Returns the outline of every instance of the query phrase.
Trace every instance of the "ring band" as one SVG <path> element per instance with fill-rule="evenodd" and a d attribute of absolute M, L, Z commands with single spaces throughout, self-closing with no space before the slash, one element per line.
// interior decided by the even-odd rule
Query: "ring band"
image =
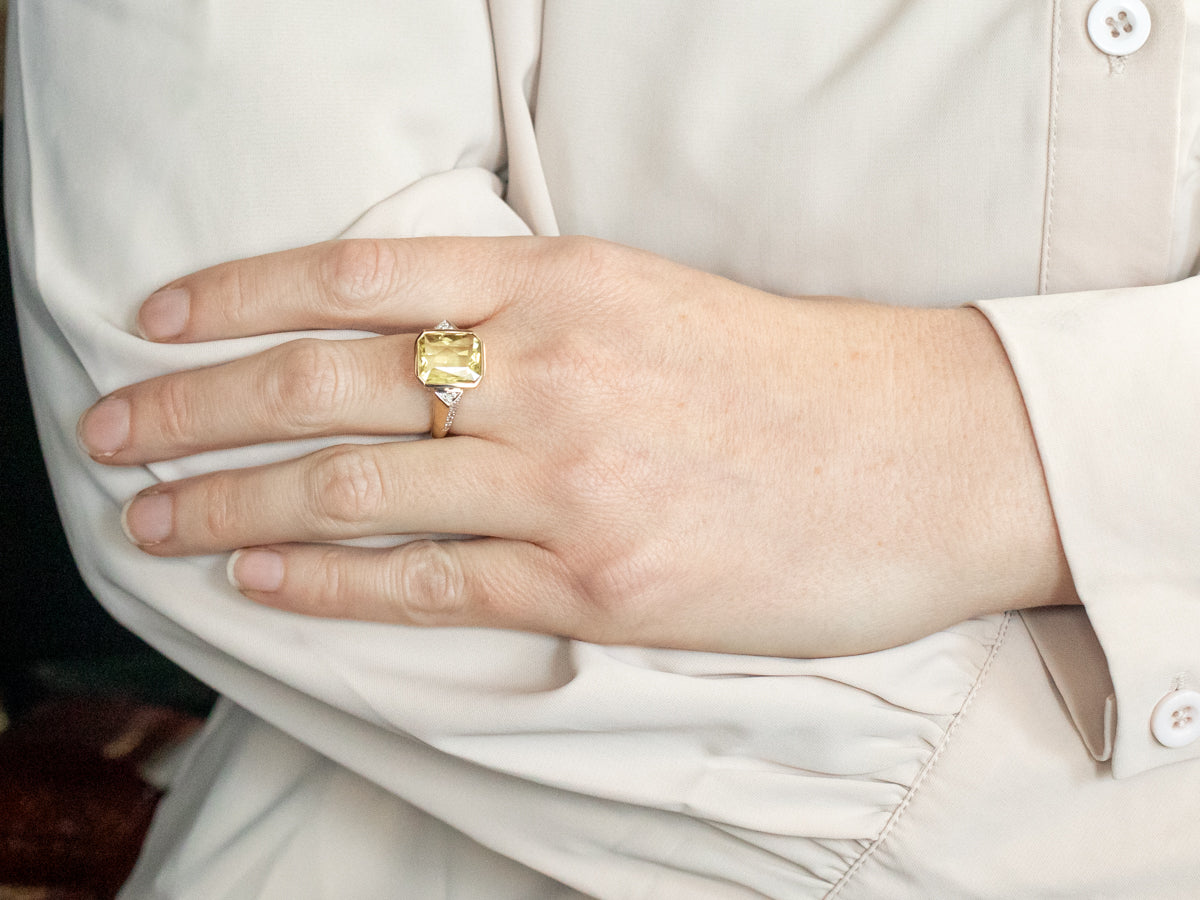
<path fill-rule="evenodd" d="M 464 390 L 477 387 L 483 376 L 484 359 L 483 346 L 478 336 L 472 332 L 459 330 L 443 319 L 435 328 L 421 332 L 415 343 L 415 366 L 417 378 L 431 391 L 431 436 L 437 438 L 445 437 L 450 431 Z"/>

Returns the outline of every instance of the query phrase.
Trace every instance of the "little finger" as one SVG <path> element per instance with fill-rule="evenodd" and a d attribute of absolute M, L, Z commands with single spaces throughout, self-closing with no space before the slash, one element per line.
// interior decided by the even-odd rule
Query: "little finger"
<path fill-rule="evenodd" d="M 563 565 L 551 551 L 524 541 L 484 539 L 472 540 L 419 541 L 386 550 L 295 544 L 240 550 L 231 557 L 227 572 L 233 585 L 256 602 L 306 615 L 423 626 L 504 628 L 571 636 L 587 628 L 586 605 L 581 602 Z"/>

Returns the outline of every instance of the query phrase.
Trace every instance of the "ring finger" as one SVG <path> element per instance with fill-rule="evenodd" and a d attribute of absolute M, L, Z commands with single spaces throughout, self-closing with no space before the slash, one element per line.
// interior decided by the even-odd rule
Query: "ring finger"
<path fill-rule="evenodd" d="M 430 393 L 418 382 L 413 371 L 414 335 L 392 335 L 354 340 L 297 339 L 247 358 L 212 367 L 158 377 L 118 390 L 92 407 L 80 421 L 80 440 L 94 459 L 112 465 L 131 465 L 176 458 L 208 450 L 296 438 L 342 434 L 417 434 L 430 430 Z M 495 422 L 488 412 L 496 378 L 492 372 L 458 409 L 454 424 L 456 433 L 486 436 Z"/>

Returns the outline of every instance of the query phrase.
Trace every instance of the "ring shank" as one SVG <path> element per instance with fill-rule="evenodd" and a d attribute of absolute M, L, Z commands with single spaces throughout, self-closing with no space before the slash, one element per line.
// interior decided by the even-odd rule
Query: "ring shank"
<path fill-rule="evenodd" d="M 455 398 L 448 404 L 435 394 L 430 394 L 431 418 L 430 435 L 435 438 L 443 438 L 449 434 L 461 399 L 461 395 Z"/>

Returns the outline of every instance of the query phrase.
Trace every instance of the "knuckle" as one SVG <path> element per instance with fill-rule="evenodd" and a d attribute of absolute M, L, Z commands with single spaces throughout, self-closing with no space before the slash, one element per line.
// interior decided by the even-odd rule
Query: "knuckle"
<path fill-rule="evenodd" d="M 613 555 L 592 571 L 589 586 L 589 595 L 594 603 L 600 605 L 611 614 L 621 618 L 633 608 L 632 598 L 654 583 L 655 573 L 640 553 L 618 553 Z"/>
<path fill-rule="evenodd" d="M 594 296 L 605 296 L 627 276 L 627 251 L 618 245 L 601 239 L 585 236 L 567 236 L 553 239 L 543 246 L 543 258 L 550 271 L 558 273 L 560 279 L 573 293 Z"/>
<path fill-rule="evenodd" d="M 317 454 L 313 501 L 315 514 L 320 521 L 344 524 L 376 521 L 385 510 L 387 499 L 386 480 L 377 456 L 370 447 L 354 445 L 341 445 Z"/>
<path fill-rule="evenodd" d="M 563 336 L 547 349 L 544 360 L 548 376 L 573 379 L 569 383 L 586 384 L 590 389 L 598 390 L 614 381 L 614 368 L 603 349 L 585 335 L 576 332 Z"/>
<path fill-rule="evenodd" d="M 267 395 L 273 399 L 271 417 L 290 430 L 308 432 L 332 426 L 350 395 L 348 368 L 344 348 L 332 342 L 318 339 L 304 339 L 291 342 L 284 346 L 279 364 L 273 372 L 273 384 Z"/>
<path fill-rule="evenodd" d="M 337 551 L 332 549 L 324 550 L 314 561 L 309 573 L 305 613 L 318 616 L 331 617 L 345 615 L 348 598 Z"/>
<path fill-rule="evenodd" d="M 613 245 L 603 240 L 584 235 L 566 235 L 541 242 L 538 247 L 544 260 L 552 265 L 559 265 L 582 271 L 593 265 L 603 266 Z"/>
<path fill-rule="evenodd" d="M 439 542 L 426 540 L 412 543 L 398 549 L 394 555 L 393 586 L 391 593 L 403 617 L 416 623 L 435 623 L 455 619 L 463 610 L 466 603 L 465 579 L 456 557 Z"/>
<path fill-rule="evenodd" d="M 261 284 L 255 284 L 256 271 L 255 267 L 239 263 L 229 263 L 218 267 L 213 271 L 214 278 L 211 283 L 203 280 L 194 288 L 193 304 L 198 304 L 206 293 L 219 302 L 211 306 L 212 314 L 219 315 L 221 328 L 232 333 L 239 333 L 248 328 L 255 328 L 256 302 Z"/>
<path fill-rule="evenodd" d="M 200 498 L 203 514 L 200 525 L 204 530 L 204 537 L 212 546 L 223 546 L 235 537 L 242 520 L 233 493 L 224 479 L 219 477 L 215 477 L 206 481 Z"/>
<path fill-rule="evenodd" d="M 601 487 L 599 475 L 602 470 L 597 463 L 597 452 L 593 446 L 577 445 L 568 451 L 564 451 L 550 473 L 554 489 L 551 493 L 568 512 L 576 516 L 588 509 L 598 500 Z"/>
<path fill-rule="evenodd" d="M 610 423 L 627 409 L 631 392 L 638 388 L 629 382 L 634 375 L 628 372 L 624 361 L 610 348 L 590 334 L 577 331 L 564 331 L 535 352 L 523 356 L 518 377 L 521 382 L 520 401 L 529 403 L 544 415 L 561 416 L 565 422 L 582 421 L 597 425 Z M 562 404 L 561 387 L 564 383 L 579 386 L 570 405 Z"/>
<path fill-rule="evenodd" d="M 577 561 L 575 588 L 591 632 L 599 642 L 626 641 L 641 632 L 643 621 L 655 604 L 648 599 L 662 593 L 663 563 L 639 549 L 613 549 L 595 554 L 589 562 Z"/>
<path fill-rule="evenodd" d="M 382 240 L 356 239 L 332 242 L 321 263 L 322 269 L 320 281 L 325 285 L 328 299 L 337 311 L 355 313 L 375 308 L 392 294 L 399 268 L 394 244 Z"/>
<path fill-rule="evenodd" d="M 194 398 L 182 378 L 168 376 L 161 381 L 155 397 L 155 413 L 152 420 L 156 423 L 165 441 L 174 446 L 186 446 L 194 444 L 197 440 L 198 415 Z"/>
<path fill-rule="evenodd" d="M 619 515 L 623 508 L 639 508 L 645 497 L 647 480 L 644 470 L 647 464 L 637 451 L 619 443 L 602 439 L 576 442 L 574 446 L 562 449 L 557 462 L 543 478 L 553 483 L 553 493 L 572 515 L 590 521 L 599 519 L 602 525 L 610 517 Z"/>

